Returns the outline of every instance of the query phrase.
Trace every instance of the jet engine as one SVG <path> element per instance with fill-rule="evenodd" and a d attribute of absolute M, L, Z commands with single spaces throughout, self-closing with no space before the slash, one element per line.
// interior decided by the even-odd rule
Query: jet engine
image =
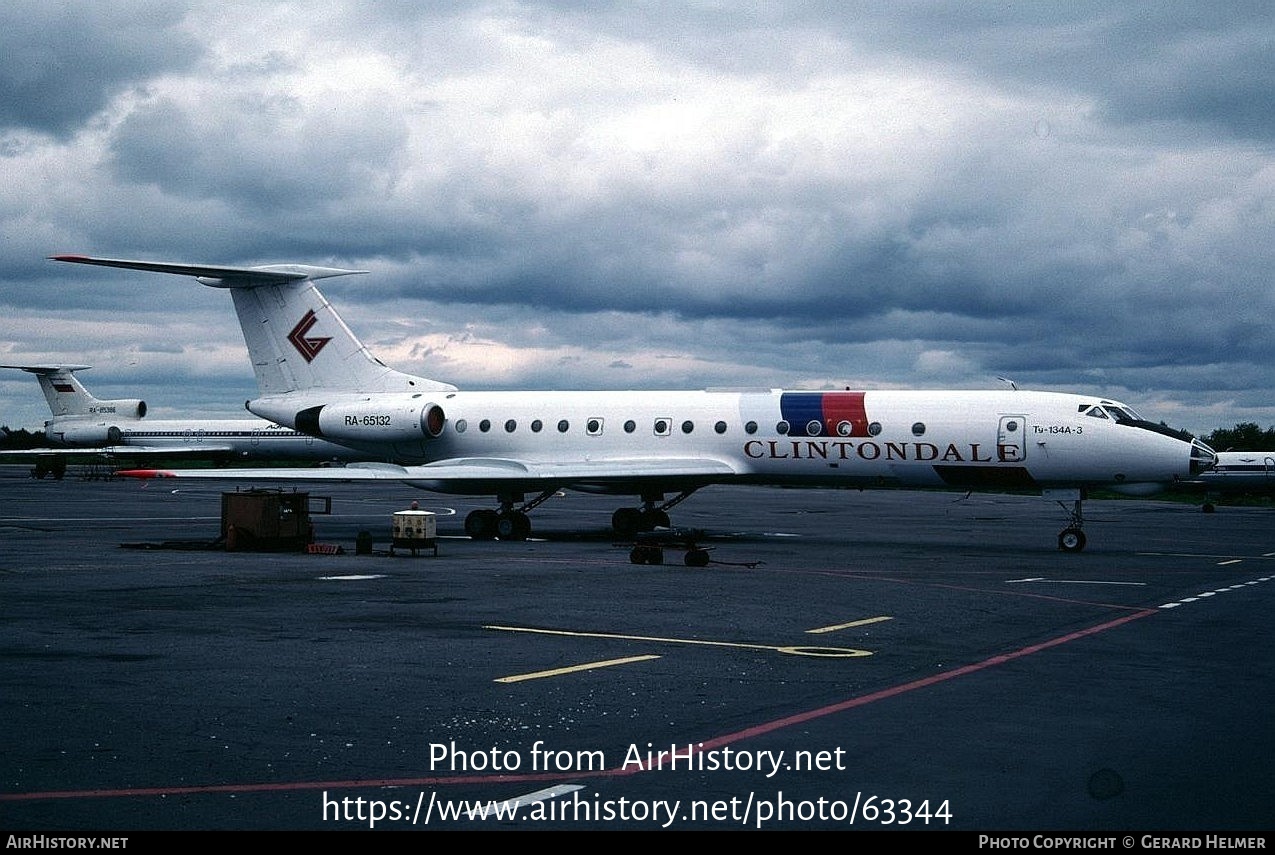
<path fill-rule="evenodd" d="M 373 399 L 364 401 L 311 407 L 297 412 L 294 425 L 298 431 L 315 437 L 355 443 L 385 443 L 418 442 L 423 439 L 435 439 L 442 433 L 446 419 L 441 407 L 433 403 L 422 404 L 417 401 L 387 403 Z"/>
<path fill-rule="evenodd" d="M 46 435 L 50 442 L 70 447 L 98 447 L 122 444 L 122 433 L 119 427 L 102 423 L 94 424 L 68 425 L 63 422 L 49 423 L 46 427 Z"/>

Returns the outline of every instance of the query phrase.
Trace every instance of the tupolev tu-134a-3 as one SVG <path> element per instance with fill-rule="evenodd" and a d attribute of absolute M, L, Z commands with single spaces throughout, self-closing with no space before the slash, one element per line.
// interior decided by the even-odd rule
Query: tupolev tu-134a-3
<path fill-rule="evenodd" d="M 705 485 L 733 484 L 872 488 L 943 487 L 979 490 L 1031 489 L 1064 506 L 1070 518 L 1057 543 L 1072 553 L 1084 548 L 1082 504 L 1088 490 L 1101 488 L 1142 496 L 1197 477 L 1214 463 L 1214 451 L 1199 441 L 1144 419 L 1122 404 L 1096 396 L 1012 389 L 976 391 L 807 391 L 768 389 L 720 391 L 463 391 L 450 384 L 393 370 L 371 354 L 315 286 L 319 279 L 363 272 L 294 264 L 242 267 L 172 263 L 59 255 L 57 261 L 192 276 L 205 285 L 230 290 L 261 395 L 245 404 L 257 416 L 394 463 L 353 463 L 330 469 L 276 468 L 128 471 L 131 476 L 263 481 L 392 481 L 442 493 L 495 496 L 496 507 L 470 512 L 464 530 L 474 538 L 526 539 L 531 533 L 530 511 L 562 490 L 636 496 L 638 502 L 615 510 L 612 524 L 620 536 L 669 525 L 668 510 Z"/>

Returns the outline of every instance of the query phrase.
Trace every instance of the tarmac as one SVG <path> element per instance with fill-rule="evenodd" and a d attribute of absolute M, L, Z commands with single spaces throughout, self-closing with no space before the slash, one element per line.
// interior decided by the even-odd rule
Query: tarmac
<path fill-rule="evenodd" d="M 1041 497 L 933 492 L 706 488 L 672 511 L 674 526 L 703 530 L 708 566 L 686 567 L 674 544 L 660 565 L 634 564 L 608 525 L 622 498 L 565 493 L 534 510 L 532 540 L 474 542 L 463 536 L 464 514 L 489 502 L 376 484 L 309 487 L 311 507 L 330 497 L 332 513 L 313 516 L 317 552 L 228 552 L 217 546 L 223 484 L 174 489 L 174 481 L 32 480 L 24 467 L 0 467 L 0 716 L 0 830 L 457 830 L 828 829 L 1091 833 L 1268 833 L 1275 824 L 1275 510 L 1138 500 L 1086 502 L 1087 550 L 1072 554 L 1056 548 L 1066 513 Z M 438 555 L 389 549 L 391 515 L 415 502 L 438 515 Z"/>

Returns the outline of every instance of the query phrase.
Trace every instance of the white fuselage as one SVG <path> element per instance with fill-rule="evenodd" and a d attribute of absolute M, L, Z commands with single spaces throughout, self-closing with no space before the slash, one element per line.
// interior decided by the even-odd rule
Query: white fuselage
<path fill-rule="evenodd" d="M 50 444 L 62 448 L 110 448 L 119 452 L 129 448 L 168 449 L 188 456 L 205 451 L 211 455 L 238 459 L 331 460 L 368 459 L 368 455 L 348 447 L 328 442 L 266 420 L 254 419 L 191 420 L 121 419 L 107 421 L 98 415 L 60 417 L 45 422 L 45 433 Z"/>
<path fill-rule="evenodd" d="M 1209 490 L 1220 491 L 1275 490 L 1275 452 L 1217 452 L 1215 468 L 1202 474 L 1199 479 Z"/>
<path fill-rule="evenodd" d="M 723 462 L 733 474 L 723 478 L 691 477 L 688 484 L 727 480 L 759 483 L 856 486 L 1065 487 L 1160 485 L 1192 476 L 1192 444 L 1163 433 L 1084 414 L 1097 397 L 1028 391 L 906 391 L 828 392 L 760 390 L 756 391 L 618 392 L 447 392 L 280 396 L 249 402 L 253 412 L 286 423 L 295 423 L 299 410 L 307 407 L 322 436 L 407 465 L 470 459 L 552 463 L 563 460 L 612 462 L 613 476 L 598 480 L 598 490 L 622 480 L 624 460 L 710 460 Z M 437 421 L 437 431 L 422 430 L 431 408 Z M 587 478 L 575 485 L 588 490 Z"/>

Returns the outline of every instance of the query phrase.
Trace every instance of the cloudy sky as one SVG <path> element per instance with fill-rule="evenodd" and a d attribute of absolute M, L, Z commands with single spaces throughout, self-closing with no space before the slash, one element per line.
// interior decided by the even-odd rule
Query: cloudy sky
<path fill-rule="evenodd" d="M 1152 417 L 1200 433 L 1246 420 L 1275 425 L 1275 11 L 1269 3 L 649 2 L 267 2 L 6 0 L 0 21 L 0 363 L 71 362 L 95 366 L 81 377 L 101 397 L 145 397 L 154 415 L 238 415 L 256 389 L 227 293 L 182 278 L 52 263 L 60 252 L 217 264 L 308 263 L 370 270 L 323 284 L 352 327 L 387 364 L 469 388 L 994 388 L 1007 376 L 1020 386 L 1108 394 Z M 0 424 L 38 429 L 48 412 L 29 375 L 0 371 Z"/>

